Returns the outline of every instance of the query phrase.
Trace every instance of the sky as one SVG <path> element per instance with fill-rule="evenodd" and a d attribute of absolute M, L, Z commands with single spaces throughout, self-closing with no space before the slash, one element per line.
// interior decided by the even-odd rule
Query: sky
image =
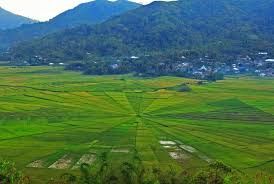
<path fill-rule="evenodd" d="M 0 0 L 0 7 L 1 7 L 16 14 L 25 16 L 26 17 L 41 21 L 45 21 L 50 19 L 57 15 L 82 3 L 92 1 L 90 0 Z M 135 0 L 133 1 L 138 2 L 144 4 L 151 2 L 151 0 Z"/>

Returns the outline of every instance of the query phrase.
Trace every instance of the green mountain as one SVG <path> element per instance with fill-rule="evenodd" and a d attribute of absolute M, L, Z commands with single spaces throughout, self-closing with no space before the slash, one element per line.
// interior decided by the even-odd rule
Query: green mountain
<path fill-rule="evenodd" d="M 38 55 L 48 60 L 76 60 L 83 59 L 87 53 L 99 56 L 116 56 L 141 55 L 145 53 L 171 52 L 177 50 L 195 50 L 200 52 L 216 54 L 240 54 L 263 50 L 273 53 L 274 39 L 274 4 L 272 0 L 182 0 L 174 2 L 155 2 L 150 4 L 122 14 L 94 27 L 86 26 L 82 26 L 56 33 L 34 41 L 18 45 L 12 49 L 13 58 L 20 60 L 24 59 L 28 59 Z"/>
<path fill-rule="evenodd" d="M 87 24 L 91 25 L 103 22 L 104 21 L 113 16 L 115 16 L 125 12 L 136 8 L 140 6 L 139 4 L 125 0 L 120 0 L 113 2 L 105 0 L 98 0 L 92 1 L 87 3 L 81 4 L 73 9 L 67 11 L 46 22 L 38 23 L 30 25 L 24 25 L 18 28 L 10 30 L 0 32 L 0 48 L 4 49 L 12 45 L 20 42 L 25 41 L 44 36 L 51 33 L 59 31 L 64 29 L 69 28 L 75 27 L 82 24 Z"/>
<path fill-rule="evenodd" d="M 50 23 L 60 27 L 70 27 L 79 25 L 84 24 L 95 24 L 100 23 L 108 19 L 113 16 L 118 15 L 125 12 L 136 8 L 140 6 L 140 4 L 139 4 L 125 0 L 110 1 L 104 0 L 97 0 L 90 2 L 81 4 L 75 8 L 67 11 L 50 20 Z"/>
<path fill-rule="evenodd" d="M 35 22 L 34 20 L 21 16 L 14 14 L 0 7 L 0 29 L 9 29 L 21 26 L 23 24 L 30 24 Z"/>

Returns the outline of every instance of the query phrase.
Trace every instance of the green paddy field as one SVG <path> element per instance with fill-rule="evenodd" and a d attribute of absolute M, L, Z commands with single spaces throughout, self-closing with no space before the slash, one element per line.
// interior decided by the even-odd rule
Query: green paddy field
<path fill-rule="evenodd" d="M 44 180 L 64 172 L 77 172 L 78 165 L 82 162 L 95 163 L 100 153 L 107 152 L 113 164 L 119 163 L 132 158 L 132 154 L 137 150 L 144 164 L 148 166 L 153 165 L 164 167 L 171 165 L 177 168 L 189 170 L 203 167 L 215 160 L 219 160 L 245 174 L 252 175 L 261 172 L 272 175 L 274 170 L 274 80 L 251 77 L 229 77 L 222 81 L 200 85 L 194 80 L 174 77 L 144 78 L 137 78 L 129 75 L 109 76 L 86 76 L 79 73 L 66 71 L 57 67 L 0 67 L 0 157 L 15 162 L 17 166 L 27 174 L 31 175 L 34 183 L 40 183 Z M 188 92 L 178 92 L 179 86 L 186 83 L 191 87 L 192 91 Z"/>

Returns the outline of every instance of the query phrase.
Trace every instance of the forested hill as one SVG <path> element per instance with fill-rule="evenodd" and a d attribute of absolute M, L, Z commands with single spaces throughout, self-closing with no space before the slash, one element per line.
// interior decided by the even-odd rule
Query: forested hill
<path fill-rule="evenodd" d="M 120 0 L 113 2 L 105 0 L 97 0 L 86 3 L 80 4 L 80 5 L 59 15 L 47 22 L 38 23 L 30 25 L 24 25 L 15 29 L 4 31 L 0 31 L 0 48 L 4 49 L 16 43 L 20 43 L 21 41 L 25 41 L 30 40 L 34 38 L 38 38 L 48 34 L 62 30 L 66 28 L 71 28 L 83 24 L 93 25 L 104 21 L 113 16 L 115 16 L 125 12 L 136 8 L 140 6 L 139 4 L 125 0 Z"/>
<path fill-rule="evenodd" d="M 0 7 L 0 30 L 13 28 L 21 26 L 23 24 L 27 24 L 34 23 L 35 21 L 31 19 L 21 16 L 14 14 Z"/>
<path fill-rule="evenodd" d="M 155 2 L 128 12 L 113 18 L 95 27 L 83 26 L 61 32 L 27 43 L 21 44 L 12 49 L 13 57 L 19 59 L 27 59 L 32 57 L 38 55 L 51 60 L 82 59 L 88 53 L 94 54 L 98 56 L 111 56 L 136 54 L 154 52 L 163 52 L 173 50 L 190 49 L 203 52 L 224 53 L 228 54 L 245 53 L 255 50 L 267 50 L 270 52 L 273 47 L 274 35 L 273 31 L 274 29 L 273 19 L 274 15 L 274 5 L 273 0 L 203 0 L 184 0 L 175 2 Z"/>
<path fill-rule="evenodd" d="M 118 15 L 125 12 L 136 8 L 140 6 L 140 4 L 139 4 L 125 0 L 110 1 L 104 0 L 97 0 L 92 2 L 84 3 L 82 4 L 73 9 L 67 11 L 59 15 L 50 21 L 53 24 L 64 27 L 74 26 L 84 24 L 93 24 L 100 23 L 108 19 L 113 16 Z"/>

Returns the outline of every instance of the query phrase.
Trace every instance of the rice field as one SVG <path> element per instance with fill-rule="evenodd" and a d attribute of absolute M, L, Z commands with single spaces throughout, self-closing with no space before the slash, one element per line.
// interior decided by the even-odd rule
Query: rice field
<path fill-rule="evenodd" d="M 44 180 L 64 172 L 76 172 L 82 163 L 94 164 L 102 152 L 107 152 L 113 164 L 122 162 L 131 159 L 136 150 L 139 154 L 144 164 L 148 166 L 157 165 L 163 167 L 173 166 L 177 168 L 189 170 L 202 167 L 215 160 L 219 160 L 236 169 L 249 175 L 261 172 L 273 175 L 274 167 L 274 80 L 265 78 L 261 79 L 253 77 L 229 77 L 222 81 L 199 85 L 196 80 L 172 77 L 146 78 L 137 78 L 130 75 L 100 76 L 87 76 L 74 72 L 65 71 L 61 68 L 56 67 L 0 67 L 0 157 L 13 161 L 25 172 L 32 175 L 33 183 L 40 183 Z M 185 83 L 193 90 L 189 92 L 177 92 L 175 87 Z"/>

